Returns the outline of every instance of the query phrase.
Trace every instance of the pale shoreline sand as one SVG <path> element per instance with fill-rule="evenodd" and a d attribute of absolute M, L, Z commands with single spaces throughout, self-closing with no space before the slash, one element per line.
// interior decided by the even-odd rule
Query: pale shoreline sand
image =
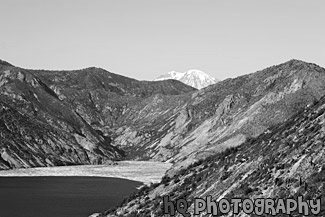
<path fill-rule="evenodd" d="M 0 177 L 17 176 L 17 177 L 26 176 L 83 176 L 106 177 L 111 177 L 127 179 L 141 182 L 145 184 L 154 183 L 160 182 L 166 171 L 170 168 L 172 164 L 170 163 L 147 161 L 119 161 L 117 165 L 87 165 L 69 166 L 47 167 L 42 167 L 21 169 L 5 170 L 0 170 Z"/>

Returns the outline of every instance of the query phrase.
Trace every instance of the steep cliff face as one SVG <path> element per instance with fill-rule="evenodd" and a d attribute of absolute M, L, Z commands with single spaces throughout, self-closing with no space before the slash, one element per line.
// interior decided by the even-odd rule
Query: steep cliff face
<path fill-rule="evenodd" d="M 10 168 L 53 165 L 109 163 L 113 159 L 120 159 L 125 155 L 123 151 L 112 145 L 111 138 L 112 127 L 120 123 L 124 119 L 120 119 L 125 109 L 157 94 L 172 96 L 196 90 L 176 81 L 151 82 L 139 81 L 110 73 L 104 70 L 95 68 L 73 71 L 58 71 L 28 70 L 15 67 L 8 63 L 2 61 L 0 65 L 0 102 L 3 107 L 1 119 L 3 126 L 2 138 L 0 143 L 1 153 L 1 163 L 0 168 Z M 27 122 L 23 126 L 20 120 Z M 15 126 L 11 128 L 7 126 Z"/>
<path fill-rule="evenodd" d="M 269 128 L 254 139 L 249 139 L 240 146 L 234 148 L 230 148 L 192 164 L 187 168 L 177 172 L 171 177 L 165 176 L 159 184 L 142 188 L 137 194 L 125 199 L 118 208 L 109 210 L 99 216 L 163 216 L 162 196 L 166 195 L 170 196 L 170 202 L 182 198 L 189 203 L 188 213 L 194 214 L 194 206 L 193 202 L 195 198 L 204 198 L 210 194 L 213 200 L 219 201 L 222 197 L 231 200 L 233 198 L 249 198 L 253 200 L 260 198 L 284 199 L 291 198 L 296 199 L 302 195 L 304 200 L 321 199 L 319 214 L 314 215 L 309 211 L 308 216 L 325 216 L 325 144 L 325 97 L 316 103 L 312 105 L 307 105 L 285 122 Z M 302 216 L 297 209 L 290 214 L 294 216 Z M 242 210 L 237 216 L 248 216 Z M 213 216 L 203 212 L 200 216 Z M 231 211 L 226 216 L 234 216 Z M 288 216 L 285 214 L 277 214 L 277 216 Z M 175 216 L 183 216 L 177 212 Z M 254 214 L 250 216 L 258 216 Z"/>
<path fill-rule="evenodd" d="M 81 164 L 102 163 L 98 160 L 105 157 L 104 153 L 100 154 L 93 153 L 90 149 L 86 149 L 80 144 L 79 144 L 75 137 L 63 129 L 56 128 L 46 123 L 40 121 L 32 117 L 22 114 L 17 110 L 2 102 L 0 102 L 0 121 L 1 143 L 0 168 L 4 169 L 41 166 L 68 165 Z M 108 159 L 114 156 L 114 152 L 105 151 Z"/>

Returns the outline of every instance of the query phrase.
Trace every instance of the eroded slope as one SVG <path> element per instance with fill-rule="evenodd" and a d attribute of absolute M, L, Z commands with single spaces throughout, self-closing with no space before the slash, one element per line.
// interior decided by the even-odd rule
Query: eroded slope
<path fill-rule="evenodd" d="M 184 198 L 192 205 L 188 212 L 193 214 L 193 203 L 194 198 L 211 195 L 214 201 L 223 198 L 249 198 L 253 199 L 262 198 L 296 198 L 303 195 L 304 200 L 315 199 L 322 199 L 321 210 L 317 216 L 325 216 L 325 150 L 325 97 L 318 102 L 314 105 L 307 106 L 284 123 L 276 125 L 268 129 L 255 139 L 250 139 L 238 147 L 226 149 L 226 151 L 218 153 L 191 165 L 186 169 L 179 171 L 172 177 L 165 176 L 161 183 L 150 187 L 144 188 L 138 193 L 124 200 L 119 208 L 107 211 L 100 216 L 163 216 L 162 197 L 167 194 L 171 197 L 171 201 L 175 201 L 180 198 Z M 296 216 L 302 216 L 297 210 L 291 215 Z M 242 212 L 237 216 L 248 216 Z M 211 216 L 204 213 L 199 216 Z M 315 216 L 310 212 L 308 216 Z M 288 216 L 280 214 L 276 216 Z M 230 212 L 228 216 L 233 216 Z M 183 216 L 179 214 L 175 216 Z"/>

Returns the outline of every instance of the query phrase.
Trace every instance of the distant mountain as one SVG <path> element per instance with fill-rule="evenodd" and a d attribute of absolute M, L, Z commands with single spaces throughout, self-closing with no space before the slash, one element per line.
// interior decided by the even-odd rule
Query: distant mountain
<path fill-rule="evenodd" d="M 218 82 L 218 80 L 199 70 L 197 70 L 193 69 L 186 72 L 180 72 L 172 71 L 162 75 L 158 77 L 158 78 L 154 81 L 171 79 L 178 80 L 188 85 L 198 89 L 201 89 L 210 85 Z"/>

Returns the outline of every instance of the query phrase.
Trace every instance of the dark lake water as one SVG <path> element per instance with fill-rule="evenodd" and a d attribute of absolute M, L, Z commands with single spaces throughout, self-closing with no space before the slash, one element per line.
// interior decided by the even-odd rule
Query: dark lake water
<path fill-rule="evenodd" d="M 118 204 L 127 196 L 134 192 L 141 183 L 133 181 L 115 178 L 83 177 L 0 177 L 0 216 L 3 217 L 86 217 L 93 213 L 103 211 Z"/>

